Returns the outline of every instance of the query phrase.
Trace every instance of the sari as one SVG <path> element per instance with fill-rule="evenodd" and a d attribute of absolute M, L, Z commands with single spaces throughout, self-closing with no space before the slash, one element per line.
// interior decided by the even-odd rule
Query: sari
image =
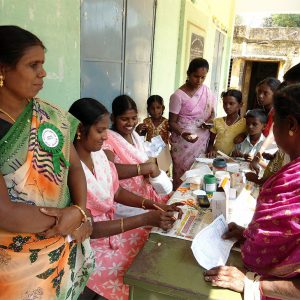
<path fill-rule="evenodd" d="M 298 158 L 287 164 L 265 182 L 258 197 L 256 209 L 252 220 L 248 227 L 244 232 L 246 240 L 242 247 L 242 256 L 245 266 L 250 270 L 264 276 L 266 278 L 291 278 L 299 275 L 300 271 L 300 180 L 299 176 L 300 170 L 300 158 Z"/>
<path fill-rule="evenodd" d="M 86 284 L 94 263 L 93 253 L 88 240 L 81 244 L 69 242 L 62 235 L 47 239 L 38 234 L 26 233 L 13 233 L 0 229 L 0 299 L 77 299 Z M 70 145 L 75 133 L 78 123 L 72 116 L 47 103 L 37 99 L 32 99 L 10 129 L 0 141 L 0 170 L 3 175 L 11 201 L 32 205 L 63 208 L 71 204 L 70 194 L 67 185 L 68 170 L 60 160 L 60 172 L 55 174 L 51 154 L 43 150 L 39 144 L 37 132 L 39 126 L 45 122 L 51 123 L 61 130 L 64 140 L 62 152 L 68 162 L 70 153 Z"/>
<path fill-rule="evenodd" d="M 103 145 L 103 150 L 109 150 L 114 153 L 115 156 L 114 163 L 121 164 L 140 164 L 145 162 L 149 159 L 144 149 L 142 138 L 134 131 L 133 131 L 132 135 L 133 145 L 128 142 L 118 133 L 109 129 L 107 132 L 107 139 Z M 150 183 L 145 178 L 142 174 L 141 176 L 137 176 L 126 179 L 119 180 L 120 185 L 125 189 L 135 194 L 145 198 L 150 199 L 156 202 L 165 203 L 169 198 L 169 196 L 164 196 L 160 197 L 156 192 Z M 116 215 L 125 217 L 143 213 L 145 212 L 143 209 L 125 206 L 121 204 L 117 204 Z"/>
<path fill-rule="evenodd" d="M 192 134 L 197 134 L 198 140 L 194 143 L 187 142 L 186 140 L 179 135 L 173 132 L 172 131 L 170 141 L 171 147 L 171 154 L 173 162 L 173 185 L 175 190 L 181 183 L 180 177 L 184 174 L 185 171 L 189 170 L 196 157 L 203 156 L 205 155 L 206 150 L 210 134 L 208 129 L 203 129 L 198 127 L 208 120 L 212 119 L 214 116 L 215 98 L 207 86 L 201 84 L 201 86 L 192 97 L 188 96 L 185 92 L 180 89 L 176 90 L 174 94 L 170 98 L 169 112 L 178 115 L 178 124 L 183 130 Z"/>
<path fill-rule="evenodd" d="M 95 253 L 96 263 L 95 270 L 91 275 L 87 285 L 90 289 L 104 297 L 111 300 L 123 300 L 128 299 L 129 293 L 129 287 L 123 283 L 123 278 L 124 274 L 141 248 L 144 244 L 148 237 L 149 231 L 142 228 L 138 228 L 120 234 L 108 237 L 90 240 L 92 247 Z M 118 175 L 115 167 L 113 163 L 109 162 L 103 150 L 90 153 L 94 164 L 95 176 L 83 162 L 82 164 L 87 180 L 87 187 L 88 193 L 87 202 L 87 206 L 91 211 L 94 222 L 103 221 L 109 221 L 114 219 L 115 206 L 114 195 L 117 191 L 119 187 Z"/>

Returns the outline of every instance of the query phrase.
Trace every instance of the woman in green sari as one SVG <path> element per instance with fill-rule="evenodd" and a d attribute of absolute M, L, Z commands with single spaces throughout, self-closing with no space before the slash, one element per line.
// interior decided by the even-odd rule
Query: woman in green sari
<path fill-rule="evenodd" d="M 16 26 L 0 26 L 0 162 L 0 285 L 0 299 L 77 299 L 83 289 L 93 267 L 94 261 L 88 238 L 91 232 L 91 225 L 86 213 L 86 182 L 80 162 L 72 143 L 78 123 L 71 115 L 35 97 L 43 85 L 43 79 L 46 75 L 43 65 L 45 48 L 42 42 L 33 34 Z"/>

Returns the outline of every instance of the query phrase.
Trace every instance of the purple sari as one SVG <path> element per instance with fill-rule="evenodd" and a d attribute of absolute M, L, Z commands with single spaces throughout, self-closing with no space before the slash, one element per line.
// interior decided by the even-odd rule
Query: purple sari
<path fill-rule="evenodd" d="M 192 98 L 180 89 L 176 90 L 174 94 L 170 98 L 169 112 L 178 115 L 178 120 L 177 122 L 183 130 L 192 134 L 197 134 L 198 140 L 194 143 L 189 143 L 176 133 L 172 132 L 170 140 L 171 148 L 171 152 L 173 163 L 173 185 L 176 189 L 181 183 L 180 177 L 190 168 L 196 157 L 203 156 L 206 150 L 209 137 L 209 130 L 197 127 L 206 121 L 214 117 L 215 98 L 207 86 L 201 85 Z"/>

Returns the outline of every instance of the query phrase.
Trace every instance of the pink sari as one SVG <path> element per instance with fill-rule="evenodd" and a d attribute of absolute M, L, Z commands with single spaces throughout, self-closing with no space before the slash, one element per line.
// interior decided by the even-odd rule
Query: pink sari
<path fill-rule="evenodd" d="M 138 164 L 146 162 L 148 159 L 143 146 L 141 138 L 135 131 L 132 133 L 132 137 L 134 145 L 129 143 L 118 133 L 108 129 L 108 139 L 104 142 L 103 148 L 112 151 L 115 155 L 115 163 L 122 164 Z M 144 176 L 136 176 L 131 178 L 125 179 L 119 181 L 121 186 L 125 189 L 140 196 L 150 199 L 157 202 L 162 202 L 164 203 L 168 200 L 169 196 L 160 197 L 156 192 L 150 183 L 146 180 Z M 129 216 L 134 215 L 145 212 L 144 210 L 136 208 L 126 208 L 126 212 L 123 205 L 119 204 L 117 206 L 117 214 L 120 216 Z"/>
<path fill-rule="evenodd" d="M 170 141 L 171 145 L 171 152 L 173 163 L 173 185 L 176 189 L 181 183 L 180 177 L 183 175 L 185 171 L 189 170 L 196 157 L 203 156 L 206 151 L 208 140 L 210 135 L 209 130 L 198 128 L 197 125 L 200 125 L 204 122 L 214 117 L 215 98 L 207 86 L 202 85 L 192 97 L 188 96 L 185 92 L 180 89 L 176 90 L 174 94 L 170 98 L 169 112 L 179 115 L 177 123 L 185 131 L 198 135 L 198 140 L 194 143 L 189 143 L 180 136 L 173 132 L 172 132 Z"/>
<path fill-rule="evenodd" d="M 245 266 L 250 270 L 266 277 L 290 278 L 299 275 L 300 271 L 300 168 L 300 158 L 298 158 L 285 166 L 266 181 L 262 188 L 258 199 L 255 213 L 251 222 L 248 227 L 244 232 L 246 240 L 242 248 L 242 256 Z"/>
<path fill-rule="evenodd" d="M 124 300 L 128 299 L 129 291 L 129 287 L 123 283 L 123 278 L 124 274 L 143 245 L 148 237 L 149 231 L 142 228 L 131 230 L 118 235 L 111 236 L 106 238 L 92 239 L 91 245 L 95 253 L 96 262 L 94 271 L 90 277 L 87 286 L 97 293 L 108 299 Z M 87 198 L 87 206 L 91 211 L 94 221 L 107 221 L 112 220 L 115 212 L 114 195 L 119 187 L 118 176 L 114 164 L 109 162 L 103 150 L 92 153 L 92 157 L 95 169 L 96 176 L 95 177 L 83 162 L 82 164 L 87 181 L 87 187 L 88 191 Z"/>

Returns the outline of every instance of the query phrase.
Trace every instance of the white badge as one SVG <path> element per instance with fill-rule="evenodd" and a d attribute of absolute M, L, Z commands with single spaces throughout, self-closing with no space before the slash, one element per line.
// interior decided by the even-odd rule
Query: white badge
<path fill-rule="evenodd" d="M 54 148 L 58 145 L 59 141 L 59 138 L 55 131 L 49 128 L 45 128 L 42 133 L 42 139 L 46 146 L 51 147 L 49 148 Z"/>

